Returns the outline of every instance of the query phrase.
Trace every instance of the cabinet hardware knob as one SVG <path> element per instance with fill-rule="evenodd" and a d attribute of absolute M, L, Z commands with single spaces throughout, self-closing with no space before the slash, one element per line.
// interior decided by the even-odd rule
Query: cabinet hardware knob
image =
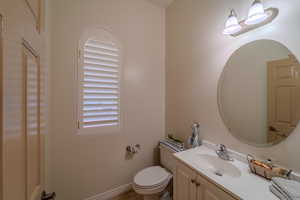
<path fill-rule="evenodd" d="M 194 184 L 195 182 L 195 180 L 193 179 L 191 179 L 191 183 Z"/>
<path fill-rule="evenodd" d="M 198 188 L 201 184 L 197 182 L 196 181 L 196 185 Z"/>

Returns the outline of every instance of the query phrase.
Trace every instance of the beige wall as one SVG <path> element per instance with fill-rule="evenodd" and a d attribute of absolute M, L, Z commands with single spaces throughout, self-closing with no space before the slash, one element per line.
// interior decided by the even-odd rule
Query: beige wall
<path fill-rule="evenodd" d="M 77 0 L 51 0 L 51 46 L 52 50 L 51 93 L 51 132 L 49 148 L 50 156 L 48 162 L 50 163 L 49 174 L 50 188 L 58 194 L 58 200 L 81 200 L 131 182 L 135 173 L 145 167 L 153 165 L 154 160 L 154 150 L 158 142 L 164 135 L 164 114 L 165 54 L 165 36 L 165 10 L 156 6 L 144 0 L 91 0 L 87 1 Z M 86 28 L 103 27 L 109 28 L 122 44 L 124 49 L 124 61 L 123 66 L 124 78 L 123 86 L 122 107 L 124 119 L 124 127 L 120 134 L 108 135 L 93 134 L 89 135 L 78 135 L 76 127 L 76 102 L 77 98 L 76 83 L 76 69 L 77 59 L 76 55 L 78 41 Z M 142 151 L 130 160 L 125 160 L 125 147 L 130 144 L 141 144 Z"/>
<path fill-rule="evenodd" d="M 242 152 L 254 154 L 262 158 L 270 157 L 278 162 L 294 169 L 300 172 L 300 158 L 298 154 L 299 150 L 300 136 L 300 128 L 299 126 L 289 138 L 280 144 L 269 148 L 257 148 L 249 146 L 240 142 L 236 139 L 228 132 L 223 123 L 218 110 L 217 97 L 217 84 L 226 62 L 234 51 L 244 44 L 257 39 L 271 39 L 279 41 L 289 48 L 299 59 L 300 55 L 299 35 L 300 31 L 299 13 L 300 1 L 296 0 L 288 0 L 282 1 L 272 0 L 264 1 L 267 7 L 276 7 L 280 9 L 280 13 L 277 19 L 271 24 L 235 38 L 222 35 L 222 30 L 230 8 L 235 8 L 239 16 L 247 16 L 247 14 L 251 1 L 231 0 L 224 1 L 214 0 L 201 1 L 197 0 L 175 0 L 173 4 L 167 9 L 166 29 L 167 35 L 167 66 L 166 70 L 167 78 L 166 93 L 167 97 L 166 104 L 166 112 L 167 120 L 166 125 L 167 133 L 173 132 L 181 138 L 185 138 L 191 133 L 190 126 L 195 119 L 201 123 L 201 133 L 205 139 L 209 140 L 216 143 L 223 143 L 227 145 L 231 148 Z"/>
<path fill-rule="evenodd" d="M 267 115 L 268 110 L 267 103 L 267 97 L 268 93 L 267 88 L 267 62 L 282 59 L 287 59 L 291 53 L 286 47 L 277 42 L 269 40 L 260 40 L 258 41 L 247 44 L 236 51 L 234 53 L 227 62 L 219 82 L 219 103 L 227 127 L 231 129 L 232 133 L 250 144 L 267 144 L 267 138 L 268 128 Z"/>

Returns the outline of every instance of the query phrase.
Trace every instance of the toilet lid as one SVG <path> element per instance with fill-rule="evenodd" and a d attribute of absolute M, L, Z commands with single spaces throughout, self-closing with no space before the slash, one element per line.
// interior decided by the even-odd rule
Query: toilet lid
<path fill-rule="evenodd" d="M 164 182 L 169 178 L 171 174 L 161 167 L 159 166 L 153 166 L 155 167 L 150 167 L 143 170 L 138 173 L 137 174 L 134 178 L 134 183 L 139 186 L 144 187 L 149 187 L 153 186 L 158 185 Z"/>

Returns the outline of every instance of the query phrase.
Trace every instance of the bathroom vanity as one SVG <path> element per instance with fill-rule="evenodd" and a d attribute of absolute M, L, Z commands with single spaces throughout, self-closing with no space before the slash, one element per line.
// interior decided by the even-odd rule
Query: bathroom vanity
<path fill-rule="evenodd" d="M 240 200 L 238 199 L 246 200 L 278 200 L 278 198 L 269 191 L 270 182 L 262 178 L 251 173 L 246 162 L 245 156 L 238 153 L 230 153 L 234 161 L 226 161 L 219 158 L 215 152 L 216 148 L 215 144 L 205 143 L 200 147 L 174 154 L 176 165 L 174 176 L 174 200 Z"/>

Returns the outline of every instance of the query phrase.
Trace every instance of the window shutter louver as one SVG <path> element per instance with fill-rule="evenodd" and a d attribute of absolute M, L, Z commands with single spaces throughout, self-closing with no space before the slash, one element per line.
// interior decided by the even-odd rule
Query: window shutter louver
<path fill-rule="evenodd" d="M 81 84 L 81 107 L 80 128 L 105 127 L 116 127 L 120 125 L 120 50 L 116 44 L 112 42 L 95 39 L 89 39 L 84 45 L 82 55 L 82 64 L 81 75 L 82 79 Z"/>

